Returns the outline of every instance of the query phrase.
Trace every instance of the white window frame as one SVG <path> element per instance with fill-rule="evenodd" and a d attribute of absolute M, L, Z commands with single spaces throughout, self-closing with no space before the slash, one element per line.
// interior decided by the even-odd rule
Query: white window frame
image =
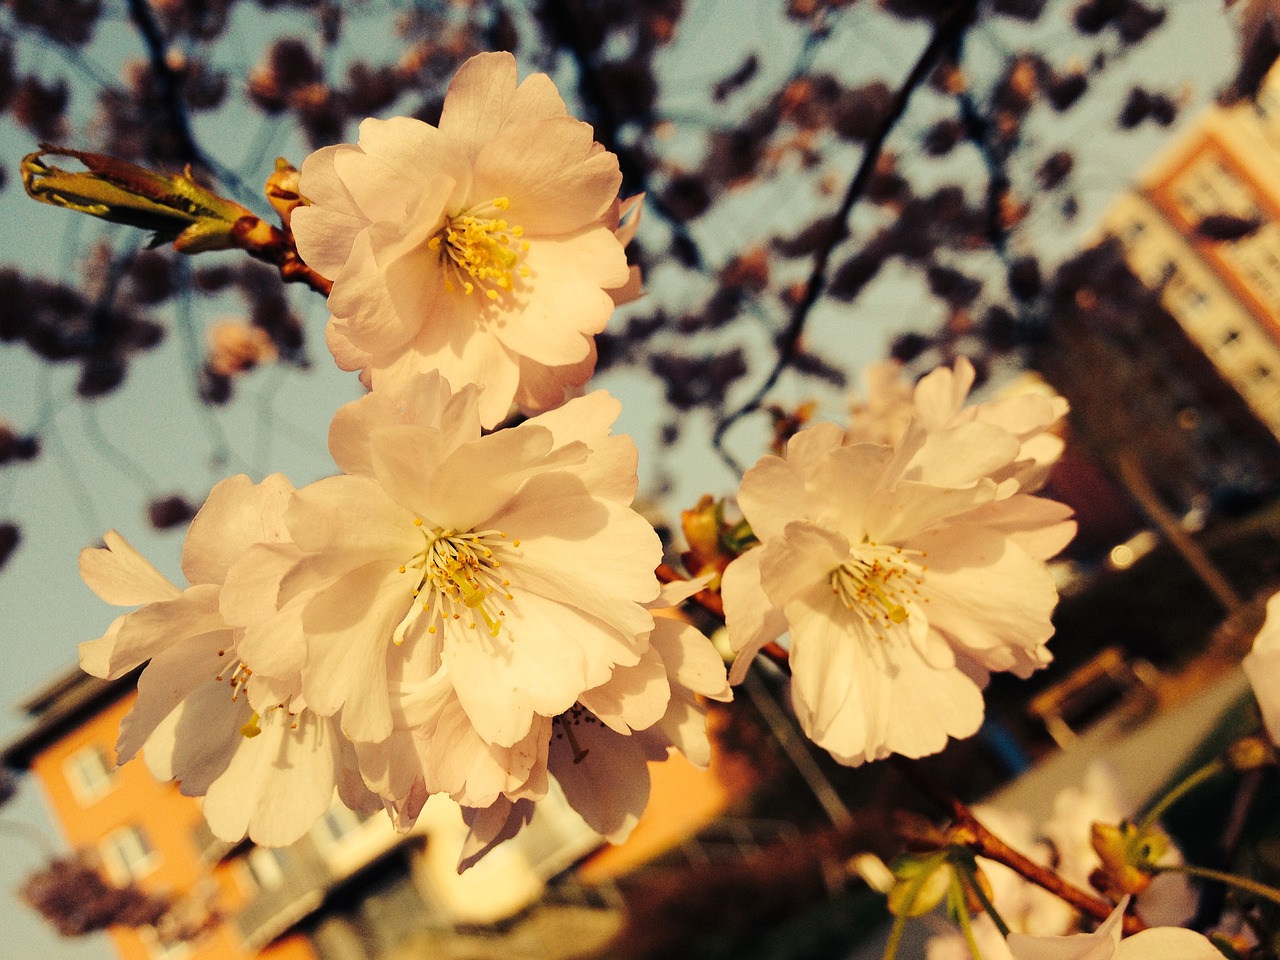
<path fill-rule="evenodd" d="M 194 946 L 190 941 L 181 939 L 166 943 L 160 939 L 158 932 L 153 927 L 143 927 L 138 930 L 139 936 L 153 960 L 184 960 L 194 952 Z"/>
<path fill-rule="evenodd" d="M 142 828 L 135 824 L 129 824 L 118 828 L 103 836 L 98 845 L 99 855 L 109 878 L 119 886 L 125 886 L 148 875 L 158 866 L 160 858 Z"/>
<path fill-rule="evenodd" d="M 284 884 L 290 865 L 286 848 L 254 847 L 241 858 L 241 873 L 243 886 L 249 895 L 278 888 Z"/>
<path fill-rule="evenodd" d="M 82 806 L 88 806 L 109 793 L 115 787 L 114 767 L 106 750 L 98 744 L 88 744 L 69 754 L 63 761 L 63 774 L 77 802 Z"/>

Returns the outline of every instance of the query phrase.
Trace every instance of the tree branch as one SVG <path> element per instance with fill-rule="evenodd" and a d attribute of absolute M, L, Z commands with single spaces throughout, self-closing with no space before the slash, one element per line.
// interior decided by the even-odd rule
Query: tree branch
<path fill-rule="evenodd" d="M 646 193 L 645 209 L 659 215 L 693 258 L 695 269 L 706 269 L 700 248 L 685 223 L 671 212 L 657 195 L 648 190 L 648 173 L 632 149 L 619 142 L 620 124 L 602 84 L 592 50 L 587 45 L 572 12 L 563 0 L 545 0 L 544 9 L 548 21 L 573 58 L 578 74 L 577 92 L 595 132 L 596 139 L 608 150 L 617 156 L 625 185 L 633 191 Z"/>
<path fill-rule="evenodd" d="M 157 82 L 169 123 L 177 139 L 178 159 L 185 163 L 200 166 L 211 171 L 213 168 L 197 144 L 192 133 L 188 114 L 181 96 L 179 80 L 166 59 L 166 44 L 148 0 L 128 0 L 129 17 L 137 29 L 147 49 L 150 66 Z"/>
<path fill-rule="evenodd" d="M 1099 921 L 1106 920 L 1115 906 L 1105 899 L 1091 894 L 1068 882 L 1052 870 L 1038 864 L 1011 847 L 981 824 L 967 806 L 935 783 L 923 776 L 915 766 L 899 757 L 893 757 L 895 767 L 936 805 L 952 818 L 953 825 L 947 834 L 953 842 L 964 844 L 975 854 L 1003 864 L 1027 880 L 1052 893 L 1082 913 Z M 1146 929 L 1146 924 L 1136 914 L 1127 914 L 1123 919 L 1123 929 L 1127 935 Z"/>
<path fill-rule="evenodd" d="M 911 98 L 946 52 L 950 49 L 973 23 L 977 12 L 977 0 L 961 0 L 941 14 L 936 22 L 933 36 L 898 89 L 887 113 L 874 133 L 868 140 L 860 162 L 833 219 L 833 230 L 815 253 L 814 264 L 801 296 L 793 309 L 787 327 L 777 336 L 778 358 L 768 376 L 752 397 L 718 424 L 713 435 L 713 445 L 723 458 L 723 439 L 730 428 L 743 417 L 758 410 L 783 373 L 796 357 L 800 339 L 810 314 L 825 288 L 828 266 L 833 250 L 847 235 L 847 220 L 854 206 L 863 195 L 880 159 L 886 140 L 904 114 Z"/>

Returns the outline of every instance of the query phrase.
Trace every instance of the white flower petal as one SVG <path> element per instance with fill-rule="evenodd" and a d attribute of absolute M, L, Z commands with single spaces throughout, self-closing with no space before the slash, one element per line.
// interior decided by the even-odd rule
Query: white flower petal
<path fill-rule="evenodd" d="M 721 593 L 725 608 L 726 622 L 731 648 L 736 654 L 729 676 L 730 682 L 736 685 L 744 679 L 753 659 L 763 646 L 778 639 L 787 629 L 787 622 L 779 608 L 773 606 L 762 586 L 760 568 L 763 551 L 758 548 L 749 550 L 730 563 L 722 576 Z"/>
<path fill-rule="evenodd" d="M 114 605 L 128 606 L 175 598 L 182 592 L 166 578 L 123 537 L 113 529 L 104 534 L 105 548 L 87 548 L 81 551 L 79 558 L 79 571 L 86 584 L 103 600 Z"/>
<path fill-rule="evenodd" d="M 570 804 L 593 830 L 615 843 L 623 843 L 636 825 L 647 804 L 650 782 L 645 754 L 637 738 L 620 736 L 584 713 L 576 717 L 563 718 L 557 722 L 548 759 L 549 769 L 561 786 Z"/>
<path fill-rule="evenodd" d="M 231 566 L 253 545 L 259 543 L 278 542 L 287 538 L 288 532 L 283 520 L 284 512 L 294 489 L 286 478 L 277 472 L 256 485 L 245 475 L 233 476 L 216 484 L 189 527 L 183 550 L 183 571 L 192 584 L 223 583 Z"/>

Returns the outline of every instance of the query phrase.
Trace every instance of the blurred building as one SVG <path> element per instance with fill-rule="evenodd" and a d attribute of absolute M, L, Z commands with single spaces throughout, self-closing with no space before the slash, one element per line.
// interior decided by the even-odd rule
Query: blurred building
<path fill-rule="evenodd" d="M 1192 526 L 1212 508 L 1248 507 L 1272 497 L 1280 487 L 1280 72 L 1271 72 L 1256 102 L 1208 110 L 1166 147 L 1132 186 L 1115 200 L 1099 225 L 1100 241 L 1061 267 L 1050 289 L 1049 335 L 1032 362 L 1073 404 L 1073 423 L 1086 447 L 1114 476 L 1119 455 L 1133 456 L 1164 502 Z"/>
<path fill-rule="evenodd" d="M 1162 291 L 1162 303 L 1264 425 L 1280 438 L 1280 72 L 1273 71 L 1260 91 L 1257 103 L 1210 110 L 1149 165 L 1137 187 L 1119 198 L 1105 217 L 1103 229 L 1123 241 L 1130 266 L 1147 285 Z"/>
<path fill-rule="evenodd" d="M 724 808 L 728 796 L 717 774 L 696 770 L 679 758 L 652 766 L 655 802 L 631 844 L 600 851 L 601 839 L 555 794 L 542 804 L 530 827 L 460 877 L 455 868 L 466 830 L 457 807 L 445 798 L 431 798 L 412 834 L 396 834 L 385 816 L 361 817 L 337 803 L 296 845 L 277 849 L 220 842 L 208 831 L 197 800 L 182 795 L 174 784 L 155 781 L 141 760 L 116 768 L 113 751 L 121 720 L 134 701 L 134 675 L 109 683 L 73 670 L 32 694 L 18 706 L 30 719 L 28 729 L 0 750 L 3 765 L 32 773 L 44 791 L 52 816 L 73 849 L 91 851 L 112 883 L 178 897 L 185 925 L 197 934 L 167 943 L 150 927 L 108 930 L 122 960 L 384 960 L 413 945 L 414 956 L 431 955 L 436 948 L 453 957 L 568 957 L 605 944 L 621 922 L 616 900 L 610 901 L 608 879 L 680 841 Z M 596 852 L 589 879 L 565 872 Z"/>

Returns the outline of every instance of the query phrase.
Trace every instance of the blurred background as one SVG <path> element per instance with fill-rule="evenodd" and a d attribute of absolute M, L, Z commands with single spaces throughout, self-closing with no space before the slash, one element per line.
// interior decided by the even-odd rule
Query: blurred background
<path fill-rule="evenodd" d="M 801 742 L 787 714 L 785 678 L 762 670 L 712 720 L 719 751 L 708 773 L 672 762 L 655 767 L 655 806 L 627 846 L 604 849 L 564 805 L 548 804 L 531 830 L 460 881 L 453 873 L 461 821 L 443 804 L 408 838 L 337 808 L 293 849 L 228 848 L 207 835 L 197 806 L 135 764 L 116 771 L 111 750 L 132 678 L 107 685 L 76 673 L 76 643 L 102 634 L 115 614 L 79 583 L 75 555 L 114 527 L 175 578 L 183 528 L 212 485 L 228 474 L 285 472 L 299 486 L 332 471 L 324 440 L 332 412 L 362 390 L 326 353 L 323 299 L 234 252 L 183 257 L 133 231 L 32 202 L 23 192 L 18 163 L 42 142 L 101 153 L 197 179 L 270 219 L 261 187 L 279 155 L 298 165 L 312 148 L 353 139 L 364 116 L 438 117 L 448 79 L 470 54 L 499 48 L 554 78 L 569 107 L 621 161 L 625 194 L 646 194 L 641 232 L 627 252 L 644 272 L 647 296 L 619 310 L 600 339 L 597 384 L 623 399 L 622 429 L 640 446 L 642 506 L 680 553 L 679 515 L 705 495 L 732 496 L 743 468 L 808 421 L 848 421 L 869 363 L 893 359 L 907 380 L 963 354 L 976 364 L 982 393 L 1052 388 L 1071 400 L 1067 449 L 1046 491 L 1076 508 L 1082 530 L 1062 559 L 1054 666 L 1031 680 L 993 683 L 983 733 L 924 765 L 968 800 L 1004 793 L 1012 806 L 1043 813 L 1059 786 L 1080 780 L 1084 757 L 1114 754 L 1135 804 L 1173 775 L 1244 690 L 1235 669 L 1280 575 L 1280 76 L 1266 73 L 1280 51 L 1266 0 L 998 0 L 351 0 L 4 0 L 0 15 L 0 644 L 5 806 L 0 811 L 0 931 L 11 954 L 52 960 L 451 957 L 839 957 L 853 954 L 884 916 L 845 861 L 866 848 L 888 855 L 885 808 L 922 802 L 880 766 L 845 771 Z"/>

